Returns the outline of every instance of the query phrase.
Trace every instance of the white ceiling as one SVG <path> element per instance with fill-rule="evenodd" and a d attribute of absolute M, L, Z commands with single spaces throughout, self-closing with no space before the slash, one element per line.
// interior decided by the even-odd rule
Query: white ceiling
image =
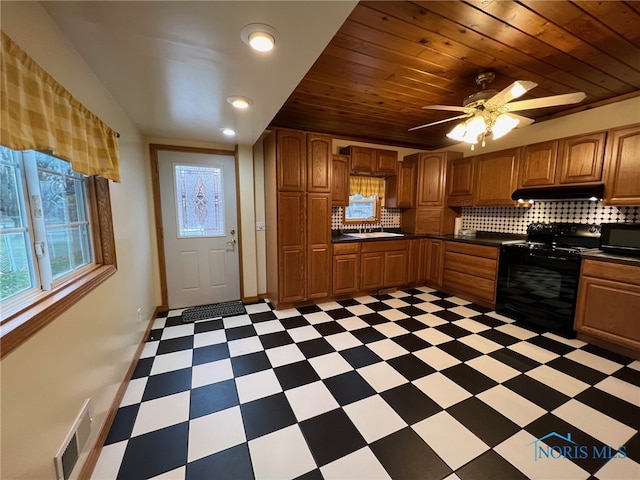
<path fill-rule="evenodd" d="M 154 137 L 252 145 L 264 131 L 280 108 L 355 6 L 358 1 L 215 1 L 105 2 L 83 1 L 59 2 L 46 1 L 41 4 L 144 135 Z M 253 52 L 242 40 L 239 32 L 249 23 L 266 23 L 277 31 L 276 48 L 268 53 Z M 231 95 L 244 95 L 254 100 L 251 108 L 245 111 L 235 110 L 225 99 Z M 232 127 L 239 133 L 232 141 L 220 132 L 221 127 Z"/>

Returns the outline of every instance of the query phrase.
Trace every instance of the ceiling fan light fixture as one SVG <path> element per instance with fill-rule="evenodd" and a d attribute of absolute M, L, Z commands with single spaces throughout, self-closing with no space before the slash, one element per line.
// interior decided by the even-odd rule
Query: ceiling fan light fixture
<path fill-rule="evenodd" d="M 276 33 L 274 28 L 268 25 L 256 23 L 247 25 L 241 30 L 241 37 L 244 42 L 245 43 L 255 50 L 261 52 L 270 52 L 274 47 L 276 39 Z"/>
<path fill-rule="evenodd" d="M 492 128 L 491 127 L 492 137 L 494 140 L 502 137 L 508 133 L 520 123 L 519 119 L 514 117 L 507 114 L 500 114 L 496 119 Z"/>

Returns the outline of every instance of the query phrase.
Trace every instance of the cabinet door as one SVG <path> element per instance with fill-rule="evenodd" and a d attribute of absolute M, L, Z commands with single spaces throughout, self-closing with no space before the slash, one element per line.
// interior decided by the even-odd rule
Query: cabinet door
<path fill-rule="evenodd" d="M 606 131 L 593 134 L 575 137 L 567 138 L 560 141 L 558 160 L 558 183 L 564 184 L 569 183 L 600 182 L 602 177 Z"/>
<path fill-rule="evenodd" d="M 380 252 L 381 253 L 364 253 L 360 255 L 360 288 L 363 290 L 378 289 L 383 287 L 384 283 L 384 266 L 385 262 L 384 253 Z"/>
<path fill-rule="evenodd" d="M 418 162 L 417 197 L 416 203 L 418 207 L 431 206 L 442 206 L 444 203 L 444 191 L 446 171 L 446 154 L 441 153 L 437 154 L 420 154 Z"/>
<path fill-rule="evenodd" d="M 390 252 L 385 252 L 384 257 L 384 272 L 383 287 L 389 287 L 398 286 L 407 284 L 407 276 L 408 256 L 407 251 L 392 251 Z"/>
<path fill-rule="evenodd" d="M 421 264 L 420 239 L 414 239 L 409 241 L 408 259 L 407 278 L 407 283 L 412 284 L 420 281 L 421 277 L 423 276 L 421 270 Z"/>
<path fill-rule="evenodd" d="M 305 191 L 306 167 L 306 140 L 304 132 L 290 130 L 278 129 L 276 132 L 276 144 L 278 191 Z"/>
<path fill-rule="evenodd" d="M 331 291 L 331 207 L 329 194 L 310 194 L 307 199 L 307 265 L 307 279 L 308 283 L 307 298 L 320 298 L 329 296 Z"/>
<path fill-rule="evenodd" d="M 582 276 L 580 280 L 575 323 L 574 327 L 577 331 L 639 351 L 640 347 L 640 329 L 636 320 L 640 306 L 640 286 L 591 277 Z"/>
<path fill-rule="evenodd" d="M 555 183 L 556 166 L 558 150 L 558 141 L 549 141 L 527 146 L 523 148 L 520 170 L 520 174 L 519 187 L 549 186 Z"/>
<path fill-rule="evenodd" d="M 348 206 L 349 202 L 349 157 L 342 155 L 333 155 L 332 166 L 333 164 L 332 179 L 332 188 L 331 192 L 332 198 L 332 206 Z"/>
<path fill-rule="evenodd" d="M 307 191 L 315 193 L 331 193 L 331 175 L 332 171 L 331 154 L 331 148 L 332 140 L 330 136 L 310 133 L 306 136 L 307 144 L 306 148 L 307 152 Z"/>
<path fill-rule="evenodd" d="M 379 173 L 384 173 L 393 175 L 397 173 L 398 159 L 398 151 L 387 150 L 377 149 L 376 152 L 376 171 Z"/>
<path fill-rule="evenodd" d="M 332 291 L 334 295 L 353 293 L 358 291 L 359 261 L 358 263 L 359 255 L 357 254 L 349 254 L 345 255 L 337 255 L 333 257 L 333 283 Z"/>
<path fill-rule="evenodd" d="M 476 160 L 475 172 L 476 172 L 474 191 L 474 205 L 483 206 L 500 206 L 504 205 L 509 206 L 514 204 L 511 195 L 517 188 L 517 184 L 519 161 L 519 149 L 510 149 L 478 156 Z"/>
<path fill-rule="evenodd" d="M 278 224 L 279 288 L 280 302 L 290 302 L 301 301 L 306 298 L 306 238 L 305 229 L 306 221 L 305 214 L 306 210 L 305 194 L 301 192 L 279 192 L 278 197 Z"/>
<path fill-rule="evenodd" d="M 376 149 L 365 147 L 349 146 L 350 153 L 351 171 L 353 172 L 374 173 L 376 169 Z"/>
<path fill-rule="evenodd" d="M 393 176 L 387 178 L 385 184 L 386 206 L 400 208 L 411 208 L 415 205 L 416 166 L 415 162 L 406 160 L 402 162 L 399 162 L 397 175 Z"/>
<path fill-rule="evenodd" d="M 609 205 L 640 205 L 640 125 L 611 130 L 607 140 L 605 170 L 605 202 Z"/>
<path fill-rule="evenodd" d="M 427 256 L 425 266 L 426 271 L 425 274 L 426 280 L 430 285 L 438 287 L 442 285 L 443 267 L 443 255 L 444 257 L 443 243 L 441 240 L 429 239 L 428 244 Z"/>
<path fill-rule="evenodd" d="M 449 162 L 447 174 L 447 204 L 450 206 L 472 206 L 473 200 L 473 178 L 475 157 L 465 157 L 467 158 L 455 159 Z"/>

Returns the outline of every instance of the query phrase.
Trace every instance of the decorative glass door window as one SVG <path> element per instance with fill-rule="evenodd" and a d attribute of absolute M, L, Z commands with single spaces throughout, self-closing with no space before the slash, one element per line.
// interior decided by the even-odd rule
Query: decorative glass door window
<path fill-rule="evenodd" d="M 178 238 L 208 237 L 225 236 L 224 213 L 223 176 L 222 167 L 211 167 L 184 165 L 175 164 L 174 169 L 177 217 Z"/>

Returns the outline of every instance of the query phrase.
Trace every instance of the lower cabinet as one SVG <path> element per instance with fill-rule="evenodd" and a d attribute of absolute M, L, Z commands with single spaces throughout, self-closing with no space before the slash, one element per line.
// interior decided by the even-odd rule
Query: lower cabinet
<path fill-rule="evenodd" d="M 498 255 L 498 248 L 494 247 L 457 242 L 445 241 L 445 246 L 442 285 L 453 292 L 471 300 L 478 301 L 492 307 L 495 305 L 495 301 Z"/>
<path fill-rule="evenodd" d="M 578 332 L 616 345 L 634 350 L 636 354 L 640 353 L 640 270 L 640 266 L 626 265 L 604 261 L 584 259 L 582 263 L 578 294 L 574 328 Z"/>
<path fill-rule="evenodd" d="M 356 243 L 338 244 L 333 245 L 333 272 L 332 291 L 333 295 L 339 295 L 352 293 L 356 293 L 359 289 L 359 285 L 360 243 Z"/>
<path fill-rule="evenodd" d="M 434 288 L 441 287 L 443 282 L 444 245 L 443 240 L 429 239 L 426 241 L 428 242 L 424 264 L 424 279 L 428 285 Z"/>

